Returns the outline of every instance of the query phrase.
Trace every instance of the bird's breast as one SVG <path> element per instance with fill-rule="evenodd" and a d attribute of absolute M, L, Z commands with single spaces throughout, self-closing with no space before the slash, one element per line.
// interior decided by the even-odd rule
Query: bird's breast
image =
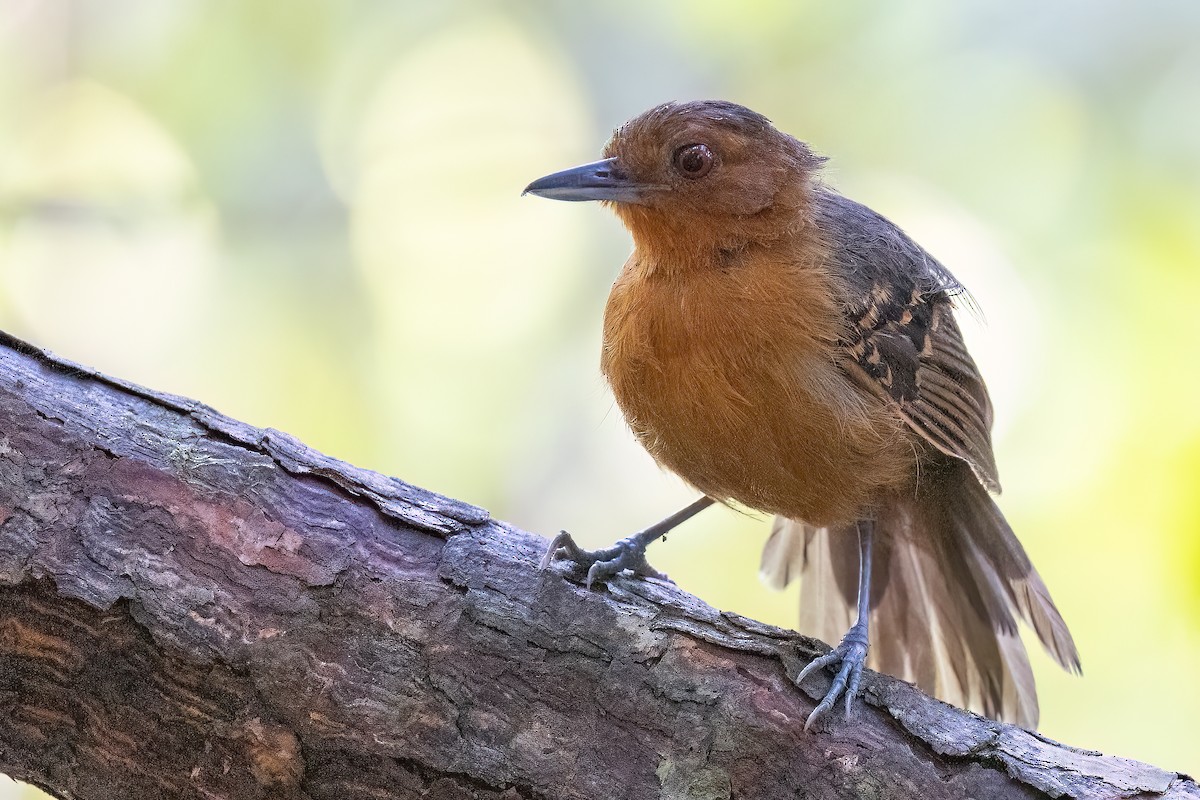
<path fill-rule="evenodd" d="M 837 340 L 841 322 L 836 297 L 821 271 L 810 266 L 751 262 L 734 269 L 709 269 L 664 276 L 637 269 L 636 254 L 614 286 L 606 308 L 602 367 L 630 427 L 654 458 L 709 496 L 816 524 L 846 523 L 866 514 L 879 491 L 912 480 L 912 447 L 896 414 L 854 387 L 837 366 Z"/>

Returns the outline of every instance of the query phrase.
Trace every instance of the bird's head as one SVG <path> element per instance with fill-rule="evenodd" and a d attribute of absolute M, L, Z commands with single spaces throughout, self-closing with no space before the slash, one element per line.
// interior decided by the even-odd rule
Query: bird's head
<path fill-rule="evenodd" d="M 663 104 L 635 117 L 616 131 L 605 148 L 603 160 L 548 175 L 531 183 L 524 192 L 553 199 L 574 201 L 595 200 L 609 202 L 632 233 L 639 249 L 693 252 L 709 249 L 735 249 L 757 241 L 774 239 L 802 224 L 810 178 L 824 160 L 799 141 L 775 129 L 765 117 L 740 105 L 719 101 L 695 101 Z"/>

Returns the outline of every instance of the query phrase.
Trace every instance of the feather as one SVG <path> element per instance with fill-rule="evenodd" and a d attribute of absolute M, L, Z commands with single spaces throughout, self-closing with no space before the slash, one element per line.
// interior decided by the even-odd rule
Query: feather
<path fill-rule="evenodd" d="M 760 578 L 766 586 L 776 590 L 782 590 L 799 576 L 803 563 L 803 549 L 805 545 L 805 526 L 777 516 L 773 522 L 771 533 L 763 549 L 760 564 Z"/>
<path fill-rule="evenodd" d="M 911 681 L 930 694 L 985 715 L 1030 727 L 1037 726 L 1038 708 L 1034 679 L 1015 621 L 1019 618 L 1030 624 L 1050 654 L 1064 667 L 1078 671 L 1078 654 L 1066 626 L 1040 578 L 989 495 L 962 462 L 944 459 L 912 495 L 895 495 L 877 512 L 868 667 Z M 763 556 L 762 574 L 801 580 L 801 630 L 835 643 L 854 620 L 857 543 L 853 528 L 818 528 L 778 518 Z"/>
<path fill-rule="evenodd" d="M 845 374 L 859 387 L 894 404 L 911 429 L 940 452 L 968 463 L 980 481 L 992 492 L 1000 489 L 991 443 L 992 406 L 984 383 L 967 351 L 952 313 L 952 298 L 964 291 L 948 270 L 881 215 L 827 190 L 817 193 L 815 212 L 827 237 L 831 261 L 847 281 L 846 326 L 841 349 Z"/>

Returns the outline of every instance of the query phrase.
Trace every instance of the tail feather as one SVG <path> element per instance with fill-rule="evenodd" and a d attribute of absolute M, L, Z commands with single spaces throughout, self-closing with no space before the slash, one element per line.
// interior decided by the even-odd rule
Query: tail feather
<path fill-rule="evenodd" d="M 1069 632 L 1042 581 L 991 498 L 965 465 L 955 464 L 925 482 L 915 496 L 896 497 L 877 513 L 871 615 L 872 646 L 867 659 L 871 668 L 909 680 L 935 696 L 995 718 L 1036 727 L 1038 709 L 1034 679 L 1016 624 L 1017 616 L 1029 623 L 1049 652 L 1065 668 L 1078 671 L 1079 658 Z M 826 529 L 778 517 L 763 553 L 762 574 L 771 586 L 781 587 L 797 576 L 801 582 L 801 630 L 835 644 L 854 620 L 858 550 L 853 527 Z"/>
<path fill-rule="evenodd" d="M 768 587 L 780 591 L 801 575 L 805 565 L 804 550 L 806 545 L 804 525 L 777 516 L 773 521 L 771 533 L 764 547 L 761 559 L 760 578 Z M 817 580 L 815 573 L 812 580 Z"/>
<path fill-rule="evenodd" d="M 960 535 L 980 551 L 984 559 L 995 565 L 998 572 L 1004 578 L 1003 585 L 1008 603 L 1035 632 L 1046 649 L 1063 668 L 1073 672 L 1081 671 L 1078 652 L 1065 622 L 1058 611 L 1043 581 L 993 500 L 977 482 L 971 480 L 962 488 L 955 518 Z"/>

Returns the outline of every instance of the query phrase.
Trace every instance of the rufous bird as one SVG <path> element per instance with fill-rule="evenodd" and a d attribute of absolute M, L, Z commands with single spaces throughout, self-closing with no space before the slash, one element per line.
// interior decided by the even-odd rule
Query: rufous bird
<path fill-rule="evenodd" d="M 806 721 L 806 729 L 844 695 L 847 717 L 865 665 L 907 680 L 950 702 L 1032 728 L 1038 719 L 1036 688 L 1016 619 L 1027 622 L 1059 665 L 1079 671 L 1076 646 L 1047 589 L 989 493 L 1000 491 L 990 432 L 993 412 L 988 392 L 955 322 L 954 300 L 964 289 L 947 269 L 886 218 L 824 186 L 818 174 L 825 159 L 751 110 L 728 102 L 702 101 L 661 104 L 619 127 L 605 148 L 603 160 L 536 179 L 524 191 L 555 200 L 598 200 L 610 205 L 633 236 L 634 250 L 611 289 L 604 316 L 602 369 L 631 430 L 656 461 L 704 494 L 699 500 L 667 519 L 599 551 L 583 551 L 564 532 L 553 541 L 542 566 L 563 559 L 586 571 L 588 586 L 625 570 L 651 576 L 645 546 L 710 504 L 730 502 L 777 516 L 762 556 L 762 575 L 773 585 L 801 582 L 801 631 L 840 644 L 808 665 L 795 680 L 826 667 L 837 669 L 832 685 Z"/>

